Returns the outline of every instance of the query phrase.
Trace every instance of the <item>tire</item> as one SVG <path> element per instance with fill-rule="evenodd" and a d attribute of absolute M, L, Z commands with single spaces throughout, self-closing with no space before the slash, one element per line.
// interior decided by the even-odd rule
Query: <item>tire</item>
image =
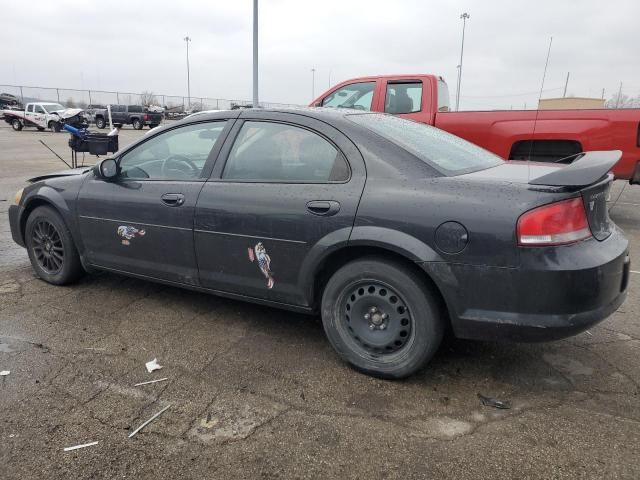
<path fill-rule="evenodd" d="M 106 123 L 104 118 L 102 117 L 96 117 L 95 122 L 97 128 L 99 129 L 103 129 L 106 127 Z"/>
<path fill-rule="evenodd" d="M 11 124 L 14 130 L 17 131 L 21 131 L 23 127 L 22 123 L 17 119 L 14 119 Z"/>
<path fill-rule="evenodd" d="M 61 127 L 59 122 L 54 121 L 50 121 L 48 124 L 48 128 L 53 132 L 55 132 L 57 133 L 61 131 Z"/>
<path fill-rule="evenodd" d="M 35 273 L 43 280 L 51 284 L 60 285 L 71 283 L 79 278 L 84 272 L 75 244 L 68 229 L 59 214 L 52 208 L 48 206 L 40 206 L 33 210 L 27 219 L 25 231 L 25 239 L 28 255 Z"/>
<path fill-rule="evenodd" d="M 326 335 L 339 356 L 358 371 L 380 378 L 397 379 L 410 376 L 424 366 L 436 352 L 443 337 L 444 323 L 439 305 L 434 294 L 420 276 L 401 264 L 381 258 L 371 257 L 350 262 L 334 273 L 324 289 L 321 306 L 322 320 Z"/>
<path fill-rule="evenodd" d="M 141 130 L 143 127 L 143 123 L 140 119 L 136 118 L 135 117 L 132 121 L 132 125 L 135 130 Z"/>

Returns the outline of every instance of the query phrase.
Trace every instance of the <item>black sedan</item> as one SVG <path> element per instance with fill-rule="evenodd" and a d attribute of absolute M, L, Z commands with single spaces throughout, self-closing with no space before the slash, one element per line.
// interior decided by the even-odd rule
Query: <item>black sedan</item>
<path fill-rule="evenodd" d="M 360 371 L 389 379 L 408 376 L 430 361 L 447 330 L 459 337 L 478 339 L 547 340 L 576 334 L 612 314 L 625 300 L 629 268 L 628 241 L 609 218 L 606 201 L 612 180 L 608 173 L 621 152 L 588 152 L 567 165 L 503 161 L 491 153 L 437 129 L 387 115 L 344 110 L 271 110 L 251 109 L 204 114 L 161 128 L 87 170 L 75 170 L 39 177 L 19 192 L 9 212 L 13 240 L 26 247 L 36 274 L 51 284 L 68 284 L 86 271 L 105 270 L 252 302 L 321 315 L 328 339 L 341 357 Z"/>

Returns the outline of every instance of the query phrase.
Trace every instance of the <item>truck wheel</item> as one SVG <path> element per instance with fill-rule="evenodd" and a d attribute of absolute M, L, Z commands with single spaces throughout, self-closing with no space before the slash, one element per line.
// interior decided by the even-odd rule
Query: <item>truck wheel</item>
<path fill-rule="evenodd" d="M 137 130 L 141 130 L 143 128 L 143 124 L 140 119 L 136 118 L 134 120 L 133 118 L 132 124 L 133 128 Z"/>
<path fill-rule="evenodd" d="M 441 342 L 444 328 L 440 310 L 435 297 L 424 281 L 413 271 L 400 264 L 380 258 L 372 257 L 351 262 L 343 266 L 330 278 L 323 293 L 321 306 L 322 320 L 327 337 L 339 356 L 357 370 L 376 377 L 397 379 L 409 376 L 425 365 L 435 353 Z"/>
<path fill-rule="evenodd" d="M 57 285 L 63 285 L 77 280 L 84 271 L 74 242 L 69 231 L 60 215 L 52 208 L 48 206 L 42 206 L 35 209 L 28 217 L 25 230 L 25 240 L 30 261 L 35 272 L 40 278 L 49 283 Z"/>
<path fill-rule="evenodd" d="M 96 117 L 95 121 L 96 127 L 100 129 L 104 129 L 106 125 L 105 119 L 102 117 Z"/>
<path fill-rule="evenodd" d="M 14 119 L 12 122 L 12 126 L 15 131 L 21 131 L 23 127 L 22 123 L 17 119 Z"/>
<path fill-rule="evenodd" d="M 48 127 L 52 132 L 56 132 L 56 133 L 61 131 L 61 127 L 59 122 L 51 121 L 48 123 Z"/>

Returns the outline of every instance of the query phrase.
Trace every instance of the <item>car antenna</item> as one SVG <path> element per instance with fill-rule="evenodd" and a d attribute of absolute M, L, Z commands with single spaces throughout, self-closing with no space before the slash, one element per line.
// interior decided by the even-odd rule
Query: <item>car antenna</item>
<path fill-rule="evenodd" d="M 535 142 L 535 138 L 536 126 L 540 109 L 540 102 L 543 91 L 546 75 L 549 59 L 553 38 L 551 35 L 546 60 L 540 90 L 538 100 L 538 104 L 534 120 L 533 129 L 528 158 L 528 167 L 527 172 L 528 182 L 530 179 L 530 165 L 534 142 Z"/>
<path fill-rule="evenodd" d="M 41 144 L 47 148 L 50 151 L 67 166 L 67 167 L 72 168 L 66 161 L 51 148 L 41 140 L 39 140 Z"/>

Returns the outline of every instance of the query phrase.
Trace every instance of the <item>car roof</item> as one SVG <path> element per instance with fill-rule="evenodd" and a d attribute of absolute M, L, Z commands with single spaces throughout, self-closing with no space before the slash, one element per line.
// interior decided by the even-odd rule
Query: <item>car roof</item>
<path fill-rule="evenodd" d="M 199 121 L 212 119 L 219 119 L 228 116 L 228 118 L 245 118 L 250 117 L 254 114 L 275 113 L 281 113 L 299 115 L 329 122 L 338 120 L 351 115 L 376 114 L 381 114 L 377 112 L 364 111 L 352 109 L 344 109 L 321 107 L 304 107 L 288 107 L 278 108 L 274 107 L 266 108 L 255 108 L 232 110 L 227 110 L 216 112 L 200 112 L 190 116 L 181 121 L 187 123 L 193 120 Z"/>

